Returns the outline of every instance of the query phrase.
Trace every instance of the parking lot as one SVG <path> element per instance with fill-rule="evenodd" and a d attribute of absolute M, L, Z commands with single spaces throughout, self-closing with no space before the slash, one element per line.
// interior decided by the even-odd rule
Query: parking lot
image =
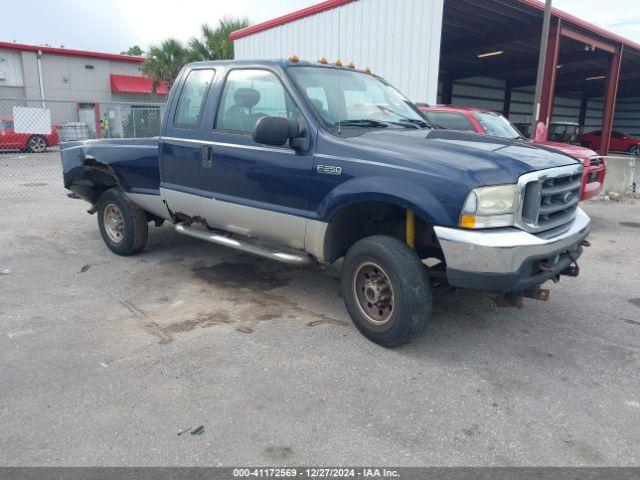
<path fill-rule="evenodd" d="M 590 201 L 583 206 L 593 219 L 592 244 L 580 261 L 581 276 L 552 285 L 549 302 L 526 301 L 523 309 L 500 309 L 482 294 L 460 291 L 439 299 L 426 334 L 404 347 L 388 350 L 367 341 L 352 327 L 339 293 L 338 269 L 299 270 L 178 235 L 169 225 L 151 229 L 146 251 L 131 258 L 116 257 L 104 245 L 86 203 L 69 198 L 62 186 L 58 152 L 35 155 L 12 153 L 0 154 L 0 430 L 0 465 L 369 465 L 637 465 L 640 460 L 640 200 L 625 199 L 621 202 Z M 201 425 L 201 435 L 190 434 Z"/>

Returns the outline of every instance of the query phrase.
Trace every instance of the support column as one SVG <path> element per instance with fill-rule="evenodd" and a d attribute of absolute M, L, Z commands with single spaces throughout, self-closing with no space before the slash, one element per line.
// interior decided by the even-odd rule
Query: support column
<path fill-rule="evenodd" d="M 600 155 L 608 155 L 610 143 L 610 138 L 612 131 L 619 78 L 622 54 L 623 50 L 623 45 L 618 45 L 609 60 L 608 72 L 605 82 L 605 89 L 603 118 L 600 147 Z"/>
<path fill-rule="evenodd" d="M 578 122 L 581 130 L 585 128 L 584 127 L 586 122 L 586 116 L 588 105 L 589 96 L 585 93 L 582 93 L 581 98 L 579 113 L 579 118 Z M 582 131 L 579 133 L 583 133 Z"/>
<path fill-rule="evenodd" d="M 442 104 L 447 105 L 452 104 L 453 88 L 453 79 L 445 77 L 443 80 L 442 89 Z"/>
<path fill-rule="evenodd" d="M 540 106 L 536 120 L 536 124 L 541 121 L 545 123 L 548 129 L 553 113 L 553 106 L 555 95 L 555 89 L 561 37 L 561 21 L 559 18 L 551 29 L 549 35 L 546 57 L 545 67 L 541 92 L 541 99 Z M 535 130 L 531 132 L 532 138 L 535 136 Z"/>
<path fill-rule="evenodd" d="M 502 110 L 503 115 L 507 118 L 509 117 L 511 107 L 511 103 L 512 85 L 510 81 L 507 81 L 505 87 L 504 97 L 503 102 L 503 112 Z"/>
<path fill-rule="evenodd" d="M 94 107 L 94 115 L 96 126 L 96 138 L 100 139 L 103 138 L 103 132 L 101 126 L 100 119 L 101 121 L 100 104 L 95 102 Z"/>

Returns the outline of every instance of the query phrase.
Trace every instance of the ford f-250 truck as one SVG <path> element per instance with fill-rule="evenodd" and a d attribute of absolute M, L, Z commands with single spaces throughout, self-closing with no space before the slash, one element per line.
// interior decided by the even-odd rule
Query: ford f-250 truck
<path fill-rule="evenodd" d="M 454 287 L 489 291 L 499 304 L 520 306 L 523 296 L 545 300 L 549 292 L 539 287 L 545 281 L 578 274 L 577 261 L 590 228 L 590 219 L 578 206 L 583 166 L 577 160 L 548 148 L 493 137 L 431 128 L 412 103 L 387 82 L 368 71 L 320 62 L 313 63 L 292 59 L 279 61 L 225 61 L 190 64 L 183 69 L 170 92 L 160 138 L 92 140 L 66 143 L 61 150 L 65 187 L 92 204 L 104 243 L 118 255 L 132 255 L 144 249 L 149 223 L 171 222 L 181 234 L 295 265 L 330 264 L 342 258 L 341 286 L 346 307 L 357 328 L 368 338 L 384 346 L 396 346 L 423 332 L 431 316 L 434 291 Z"/>

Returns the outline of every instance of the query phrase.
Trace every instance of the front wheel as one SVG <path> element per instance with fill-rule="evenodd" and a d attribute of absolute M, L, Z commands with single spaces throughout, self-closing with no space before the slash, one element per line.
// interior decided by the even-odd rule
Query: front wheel
<path fill-rule="evenodd" d="M 633 155 L 637 157 L 640 157 L 640 145 L 634 145 L 629 148 L 628 152 Z"/>
<path fill-rule="evenodd" d="M 585 148 L 592 149 L 592 145 L 591 142 L 587 141 L 583 141 L 585 142 L 582 142 L 581 146 Z"/>
<path fill-rule="evenodd" d="M 45 151 L 47 147 L 47 142 L 45 138 L 39 135 L 35 135 L 30 137 L 27 143 L 27 151 L 34 153 L 41 153 Z"/>
<path fill-rule="evenodd" d="M 403 344 L 424 331 L 431 317 L 432 311 L 432 293 L 430 281 L 425 268 L 416 253 L 400 240 L 387 236 L 371 236 L 356 242 L 346 254 L 342 268 L 341 285 L 344 300 L 348 311 L 355 325 L 362 334 L 372 341 L 386 347 L 393 347 Z"/>
<path fill-rule="evenodd" d="M 115 188 L 106 191 L 101 195 L 97 203 L 98 222 L 101 235 L 105 243 L 110 250 L 119 255 L 127 256 L 141 252 L 146 244 L 148 233 L 148 221 L 144 211 L 130 202 L 120 190 Z"/>

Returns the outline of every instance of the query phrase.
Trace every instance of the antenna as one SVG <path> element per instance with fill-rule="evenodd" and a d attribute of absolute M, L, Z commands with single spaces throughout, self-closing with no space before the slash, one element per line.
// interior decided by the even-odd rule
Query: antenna
<path fill-rule="evenodd" d="M 338 130 L 338 134 L 341 134 L 341 123 L 342 113 L 341 111 L 343 102 L 342 101 L 343 97 L 341 93 L 341 65 L 338 64 L 339 60 L 335 64 L 338 69 L 338 94 L 337 98 L 338 102 L 338 124 L 337 126 Z M 341 28 L 342 30 L 341 15 L 342 7 L 338 7 L 338 14 L 339 20 L 338 25 L 338 58 L 340 58 L 342 52 L 341 51 L 342 44 L 341 43 Z M 345 116 L 346 114 L 346 107 L 345 109 Z"/>

